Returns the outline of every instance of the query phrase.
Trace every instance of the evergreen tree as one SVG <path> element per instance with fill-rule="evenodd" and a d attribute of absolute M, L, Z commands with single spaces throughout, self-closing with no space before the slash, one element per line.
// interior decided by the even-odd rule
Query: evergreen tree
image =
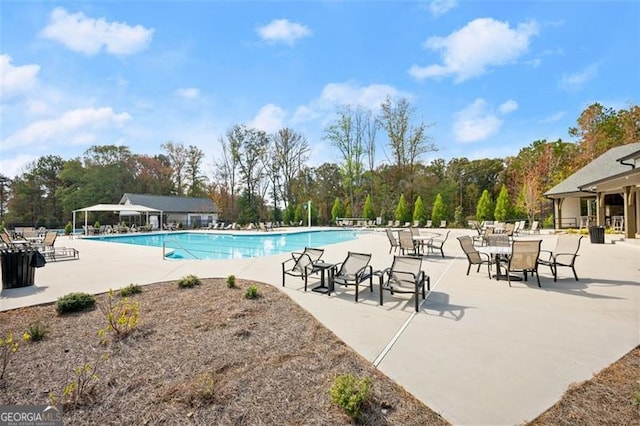
<path fill-rule="evenodd" d="M 510 218 L 512 213 L 512 208 L 508 192 L 506 187 L 503 183 L 501 190 L 497 199 L 496 204 L 494 216 L 496 220 L 500 221 L 504 221 Z"/>
<path fill-rule="evenodd" d="M 413 221 L 418 221 L 421 226 L 425 224 L 427 220 L 427 213 L 426 208 L 420 196 L 418 196 L 414 204 Z"/>
<path fill-rule="evenodd" d="M 444 204 L 442 200 L 442 197 L 440 193 L 438 193 L 434 202 L 432 210 L 432 215 L 431 219 L 434 226 L 438 226 L 442 220 L 446 220 L 446 213 Z"/>
<path fill-rule="evenodd" d="M 337 218 L 341 218 L 345 216 L 345 210 L 343 205 L 339 197 L 336 197 L 333 206 L 331 210 L 332 220 L 332 224 L 336 224 Z"/>
<path fill-rule="evenodd" d="M 483 221 L 488 220 L 492 220 L 493 218 L 494 207 L 491 198 L 487 189 L 485 189 L 482 194 L 478 202 L 476 210 L 476 220 L 481 223 Z"/>
<path fill-rule="evenodd" d="M 306 211 L 303 206 L 302 204 L 298 204 L 295 209 L 295 212 L 294 221 L 296 224 L 302 220 L 306 219 Z"/>
<path fill-rule="evenodd" d="M 465 227 L 464 219 L 463 210 L 461 205 L 458 205 L 455 209 L 454 216 L 454 220 L 457 226 L 463 228 Z"/>
<path fill-rule="evenodd" d="M 408 208 L 403 194 L 401 194 L 397 205 L 395 211 L 395 219 L 402 224 L 411 220 L 411 216 Z"/>
<path fill-rule="evenodd" d="M 375 220 L 376 218 L 376 214 L 374 210 L 373 205 L 370 194 L 368 194 L 363 208 L 363 218 L 369 220 Z"/>

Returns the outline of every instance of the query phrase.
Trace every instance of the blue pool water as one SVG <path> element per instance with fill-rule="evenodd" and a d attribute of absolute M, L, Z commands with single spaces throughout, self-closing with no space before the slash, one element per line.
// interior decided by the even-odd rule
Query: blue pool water
<path fill-rule="evenodd" d="M 110 236 L 91 237 L 91 240 L 158 247 L 165 247 L 166 257 L 176 259 L 233 259 L 249 257 L 258 257 L 303 250 L 305 246 L 316 247 L 339 243 L 356 239 L 358 234 L 363 231 L 345 230 L 323 230 L 321 231 L 307 231 L 288 233 L 271 232 L 260 234 L 240 234 L 179 232 L 135 235 L 129 234 Z"/>

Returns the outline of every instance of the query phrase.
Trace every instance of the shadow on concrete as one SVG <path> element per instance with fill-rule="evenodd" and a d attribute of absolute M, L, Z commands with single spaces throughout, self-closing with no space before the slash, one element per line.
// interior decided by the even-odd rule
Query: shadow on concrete
<path fill-rule="evenodd" d="M 436 316 L 456 321 L 460 321 L 464 317 L 466 309 L 472 308 L 474 307 L 468 306 L 451 304 L 447 293 L 432 291 L 427 296 L 426 300 L 422 306 L 422 311 L 429 315 Z"/>

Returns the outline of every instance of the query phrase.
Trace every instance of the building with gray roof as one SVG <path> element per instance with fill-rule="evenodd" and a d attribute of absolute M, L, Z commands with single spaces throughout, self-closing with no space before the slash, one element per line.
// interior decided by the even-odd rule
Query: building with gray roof
<path fill-rule="evenodd" d="M 624 232 L 626 238 L 639 238 L 638 231 L 640 227 L 640 165 L 640 143 L 632 143 L 612 148 L 591 162 L 548 191 L 544 195 L 554 201 L 555 228 L 596 225 L 603 226 L 612 226 Z"/>
<path fill-rule="evenodd" d="M 119 204 L 125 204 L 141 205 L 162 211 L 163 219 L 158 223 L 177 224 L 181 223 L 184 226 L 188 228 L 205 226 L 211 223 L 217 223 L 219 215 L 221 211 L 210 198 L 188 197 L 142 194 L 125 193 L 121 199 Z"/>

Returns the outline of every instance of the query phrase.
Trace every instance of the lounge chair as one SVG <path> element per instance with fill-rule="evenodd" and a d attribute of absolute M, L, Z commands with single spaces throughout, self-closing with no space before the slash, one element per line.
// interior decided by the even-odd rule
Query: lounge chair
<path fill-rule="evenodd" d="M 420 256 L 419 247 L 413 237 L 411 230 L 407 229 L 408 230 L 402 230 L 398 232 L 399 238 L 399 246 L 402 254 L 407 255 Z"/>
<path fill-rule="evenodd" d="M 79 259 L 79 252 L 76 248 L 58 247 L 54 247 L 58 235 L 56 231 L 48 231 L 41 244 L 35 244 L 32 246 L 42 253 L 47 261 L 56 261 L 66 259 Z"/>
<path fill-rule="evenodd" d="M 15 249 L 16 248 L 22 248 L 27 247 L 31 244 L 26 240 L 20 237 L 15 237 L 17 238 L 12 237 L 10 233 L 9 233 L 6 228 L 0 233 L 0 240 L 6 247 Z"/>
<path fill-rule="evenodd" d="M 486 253 L 481 253 L 475 248 L 472 237 L 464 235 L 457 238 L 468 260 L 469 264 L 467 270 L 466 275 L 469 275 L 470 269 L 472 265 L 478 265 L 477 272 L 479 272 L 481 266 L 486 264 L 487 266 L 489 278 L 491 279 L 491 266 L 496 262 L 492 260 L 490 255 Z"/>
<path fill-rule="evenodd" d="M 579 281 L 575 268 L 575 263 L 583 236 L 574 236 L 566 234 L 560 234 L 558 238 L 556 246 L 553 251 L 541 250 L 541 252 L 548 253 L 548 258 L 544 259 L 539 259 L 540 264 L 550 267 L 554 278 L 555 283 L 557 280 L 557 267 L 570 267 L 572 270 L 576 281 Z"/>
<path fill-rule="evenodd" d="M 384 270 L 380 273 L 380 288 L 379 303 L 383 306 L 383 295 L 384 291 L 388 291 L 393 295 L 396 293 L 411 293 L 415 295 L 415 311 L 418 312 L 419 308 L 419 294 L 422 293 L 422 299 L 424 300 L 426 296 L 425 287 L 425 282 L 428 290 L 430 290 L 430 277 L 426 275 L 422 269 L 422 257 L 395 256 L 391 267 Z"/>
<path fill-rule="evenodd" d="M 538 234 L 540 233 L 539 226 L 539 221 L 533 221 L 530 226 L 528 230 L 525 231 L 529 234 Z"/>
<path fill-rule="evenodd" d="M 432 220 L 427 220 L 425 226 L 425 228 L 432 228 Z"/>
<path fill-rule="evenodd" d="M 428 249 L 434 254 L 435 250 L 439 250 L 440 251 L 443 258 L 445 257 L 443 248 L 446 241 L 451 231 L 450 230 L 445 233 L 444 238 L 438 237 L 436 237 L 430 240 L 427 244 Z"/>
<path fill-rule="evenodd" d="M 285 276 L 288 275 L 299 277 L 304 280 L 304 288 L 307 292 L 308 276 L 318 271 L 313 265 L 320 260 L 324 252 L 324 249 L 306 247 L 302 253 L 296 252 L 291 253 L 292 258 L 287 260 L 282 263 L 282 286 L 285 287 Z"/>
<path fill-rule="evenodd" d="M 358 285 L 364 282 L 368 279 L 369 283 L 370 291 L 373 292 L 373 280 L 372 282 L 373 272 L 372 268 L 369 264 L 371 258 L 371 254 L 362 253 L 348 252 L 348 254 L 344 261 L 336 265 L 336 272 L 333 278 L 333 285 L 338 284 L 346 286 L 355 286 L 355 302 L 358 303 Z"/>
<path fill-rule="evenodd" d="M 525 240 L 521 241 L 514 241 L 512 245 L 512 251 L 507 264 L 507 277 L 510 288 L 511 286 L 511 272 L 518 271 L 522 272 L 524 277 L 524 281 L 527 281 L 527 275 L 529 272 L 533 275 L 535 273 L 537 279 L 538 287 L 541 287 L 538 272 L 540 248 L 542 240 Z"/>
<path fill-rule="evenodd" d="M 445 220 L 441 220 L 440 225 L 439 227 L 442 228 L 446 228 L 447 226 L 447 221 Z"/>
<path fill-rule="evenodd" d="M 390 228 L 386 228 L 385 231 L 390 243 L 390 246 L 389 255 L 393 249 L 394 253 L 395 252 L 399 246 L 399 242 L 397 238 L 394 236 L 393 232 Z"/>

